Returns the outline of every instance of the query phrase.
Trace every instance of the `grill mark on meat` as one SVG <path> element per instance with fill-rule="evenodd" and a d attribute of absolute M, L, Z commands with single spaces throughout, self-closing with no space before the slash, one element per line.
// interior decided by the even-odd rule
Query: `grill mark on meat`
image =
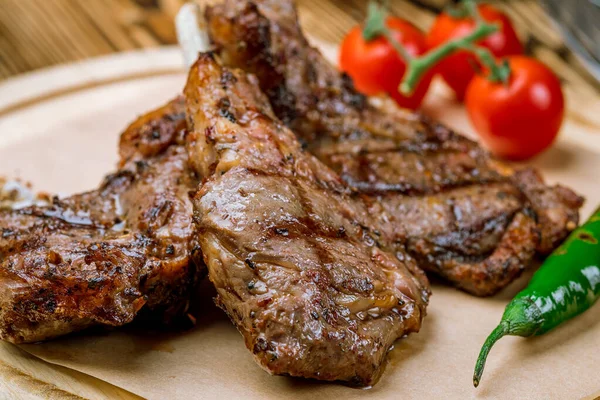
<path fill-rule="evenodd" d="M 339 175 L 352 187 L 363 193 L 375 195 L 380 194 L 393 193 L 406 196 L 422 196 L 458 189 L 503 182 L 500 180 L 482 180 L 474 181 L 454 182 L 436 187 L 412 185 L 408 183 L 401 183 L 389 184 L 376 181 L 372 183 L 365 183 L 369 178 L 368 164 L 366 164 L 362 173 L 364 175 L 361 180 L 354 180 L 354 175 L 348 174 Z"/>
<path fill-rule="evenodd" d="M 503 231 L 513 219 L 517 212 L 507 215 L 502 215 L 483 221 L 478 226 L 474 226 L 467 230 L 463 229 L 457 229 L 437 235 L 432 236 L 428 239 L 436 249 L 443 249 L 441 253 L 451 252 L 459 257 L 462 253 L 466 257 L 470 256 L 475 257 L 471 260 L 481 261 L 487 258 L 493 253 L 493 249 L 485 252 L 476 252 L 475 248 L 470 252 L 465 250 L 465 245 L 468 246 L 468 241 L 472 236 L 484 237 L 491 234 L 499 228 Z"/>
<path fill-rule="evenodd" d="M 303 235 L 310 245 L 310 247 L 316 251 L 318 261 L 320 265 L 325 267 L 323 275 L 319 270 L 311 273 L 311 279 L 322 291 L 327 292 L 332 280 L 330 269 L 335 265 L 335 261 L 323 244 L 316 240 L 313 234 L 317 231 L 323 236 L 331 238 L 338 238 L 337 232 L 332 229 L 323 228 L 322 224 L 315 224 L 313 218 L 308 217 L 301 220 L 301 226 L 305 227 L 305 231 Z M 317 215 L 308 199 L 310 195 L 296 181 L 292 183 L 299 195 L 299 202 L 302 208 L 308 216 Z M 334 309 L 329 307 L 321 302 L 319 302 L 322 317 L 331 325 L 335 324 L 338 316 Z M 310 314 L 313 319 L 318 320 L 318 318 L 314 318 L 314 314 L 319 315 L 317 311 L 311 311 Z M 376 370 L 379 367 L 375 366 Z"/>
<path fill-rule="evenodd" d="M 345 234 L 345 228 L 341 227 L 336 229 L 329 229 L 330 227 L 317 226 L 311 218 L 307 217 L 298 219 L 296 223 L 292 223 L 288 225 L 281 225 L 274 227 L 272 231 L 278 234 L 284 233 L 277 233 L 277 230 L 285 230 L 285 236 L 295 235 L 295 237 L 305 237 L 311 241 L 311 235 L 317 228 L 321 234 L 328 238 L 339 238 Z M 304 190 L 296 181 L 290 182 L 300 196 L 300 203 L 308 215 L 314 214 L 312 207 Z M 261 170 L 254 168 L 246 168 L 246 171 L 257 177 L 270 178 L 279 178 L 281 174 Z M 335 185 L 331 186 L 324 182 L 319 182 L 325 189 L 330 190 L 337 194 L 346 194 L 351 195 L 352 191 L 341 190 L 339 186 Z M 369 227 L 362 225 L 361 229 L 368 231 Z M 359 225 L 355 220 L 352 224 Z"/>

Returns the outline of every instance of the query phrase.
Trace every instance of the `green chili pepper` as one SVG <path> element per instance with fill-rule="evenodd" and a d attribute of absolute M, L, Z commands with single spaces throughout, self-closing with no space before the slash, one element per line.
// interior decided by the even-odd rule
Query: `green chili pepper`
<path fill-rule="evenodd" d="M 600 209 L 599 207 L 587 222 L 572 232 L 565 242 L 550 255 L 534 275 L 527 288 L 522 291 L 507 305 L 500 323 L 488 337 L 483 345 L 476 364 L 473 379 L 474 386 L 478 387 L 484 368 L 486 359 L 492 346 L 505 335 L 528 336 L 541 335 L 590 308 L 600 295 Z"/>

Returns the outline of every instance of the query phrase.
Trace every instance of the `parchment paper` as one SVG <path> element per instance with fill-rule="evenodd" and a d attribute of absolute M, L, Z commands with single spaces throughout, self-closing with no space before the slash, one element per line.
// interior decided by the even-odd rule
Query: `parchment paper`
<path fill-rule="evenodd" d="M 161 332 L 143 326 L 109 331 L 97 330 L 89 331 L 46 343 L 20 346 L 25 350 L 45 360 L 86 373 L 150 399 L 276 398 L 287 399 L 343 398 L 446 399 L 576 399 L 600 390 L 600 305 L 547 335 L 535 339 L 503 338 L 491 353 L 482 383 L 478 389 L 474 389 L 471 382 L 474 363 L 481 344 L 500 319 L 504 306 L 517 291 L 524 287 L 528 277 L 524 277 L 495 298 L 479 299 L 434 282 L 431 303 L 421 332 L 399 341 L 390 353 L 387 368 L 379 383 L 369 390 L 354 389 L 338 384 L 270 376 L 254 363 L 239 334 L 223 313 L 212 304 L 213 290 L 207 282 L 202 286 L 192 311 L 197 317 L 196 328 L 183 332 Z M 171 98 L 184 83 L 184 75 L 137 80 L 62 96 L 59 105 L 39 112 L 40 119 L 20 115 L 0 127 L 27 130 L 22 140 L 0 148 L 0 172 L 9 173 L 19 166 L 19 175 L 45 190 L 64 192 L 93 188 L 104 173 L 112 169 L 115 159 L 117 135 L 134 116 Z M 600 202 L 600 156 L 588 148 L 568 142 L 565 138 L 576 127 L 568 124 L 559 145 L 535 161 L 550 182 L 561 181 L 589 198 L 582 216 L 587 217 L 595 203 Z M 430 97 L 426 113 L 438 115 L 451 125 L 465 131 L 468 125 L 460 108 L 442 95 Z M 54 116 L 52 126 L 42 119 L 43 114 L 58 113 L 63 109 L 65 114 Z M 84 103 L 86 112 L 75 112 Z"/>
<path fill-rule="evenodd" d="M 490 357 L 484 380 L 477 390 L 471 384 L 472 371 L 478 350 L 485 337 L 498 321 L 504 306 L 521 282 L 509 291 L 491 299 L 479 300 L 449 288 L 436 285 L 429 313 L 421 332 L 399 341 L 390 353 L 386 370 L 379 383 L 369 390 L 353 389 L 337 384 L 270 376 L 257 366 L 243 344 L 241 337 L 222 312 L 212 305 L 210 285 L 206 285 L 198 305 L 200 309 L 196 329 L 182 333 L 159 333 L 155 331 L 131 328 L 107 333 L 82 334 L 39 345 L 20 346 L 25 350 L 45 360 L 81 371 L 150 399 L 242 398 L 255 399 L 275 398 L 286 399 L 344 398 L 461 399 L 470 398 L 493 399 L 577 399 L 599 389 L 599 367 L 600 307 L 595 308 L 549 335 L 534 339 L 506 338 L 499 342 Z"/>

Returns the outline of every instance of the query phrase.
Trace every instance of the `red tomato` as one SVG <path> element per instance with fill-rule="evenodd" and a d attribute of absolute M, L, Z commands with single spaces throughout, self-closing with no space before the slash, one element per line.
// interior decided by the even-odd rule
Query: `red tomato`
<path fill-rule="evenodd" d="M 415 109 L 419 107 L 429 87 L 433 74 L 429 74 L 423 77 L 413 94 L 407 97 L 398 92 L 398 88 L 406 69 L 406 64 L 387 39 L 380 37 L 367 42 L 363 37 L 361 27 L 356 25 L 346 36 L 341 44 L 340 57 L 340 65 L 342 70 L 351 76 L 357 89 L 368 95 L 373 95 L 386 92 L 402 107 Z M 427 48 L 425 35 L 418 29 L 407 21 L 393 17 L 386 17 L 386 25 L 391 31 L 393 38 L 404 46 L 409 54 L 416 56 L 426 52 Z"/>
<path fill-rule="evenodd" d="M 501 27 L 499 31 L 476 43 L 487 48 L 497 57 L 523 54 L 523 47 L 508 17 L 490 5 L 482 4 L 477 6 L 480 14 L 485 21 L 499 23 Z M 459 51 L 440 62 L 438 70 L 445 81 L 453 90 L 459 100 L 463 101 L 468 84 L 475 75 L 475 67 L 477 63 L 475 57 L 465 51 Z M 429 48 L 437 47 L 452 39 L 463 37 L 474 30 L 475 23 L 472 18 L 454 18 L 446 13 L 441 13 L 436 19 L 427 37 L 427 41 Z"/>
<path fill-rule="evenodd" d="M 465 101 L 468 114 L 475 128 L 482 140 L 495 154 L 501 157 L 514 160 L 524 160 L 538 154 L 550 146 L 556 137 L 563 121 L 564 111 L 564 99 L 559 80 L 552 71 L 539 61 L 523 56 L 508 57 L 511 73 L 508 84 L 490 82 L 485 76 L 476 76 L 468 87 Z"/>

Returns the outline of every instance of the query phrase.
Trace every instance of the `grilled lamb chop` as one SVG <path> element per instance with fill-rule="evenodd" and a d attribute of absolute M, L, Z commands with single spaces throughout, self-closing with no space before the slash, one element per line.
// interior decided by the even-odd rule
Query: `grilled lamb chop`
<path fill-rule="evenodd" d="M 207 8 L 205 13 L 209 34 L 225 64 L 254 73 L 268 97 L 276 115 L 294 131 L 313 154 L 339 174 L 350 185 L 372 197 L 375 215 L 385 209 L 397 241 L 403 244 L 424 269 L 441 276 L 460 288 L 477 295 L 491 295 L 510 283 L 529 265 L 536 252 L 549 253 L 576 227 L 582 199 L 566 187 L 545 185 L 538 173 L 530 169 L 517 171 L 494 160 L 476 143 L 422 116 L 402 110 L 381 99 L 368 99 L 355 90 L 349 77 L 338 72 L 305 39 L 298 23 L 295 7 L 291 0 L 261 0 L 249 1 L 227 0 L 221 4 Z"/>
<path fill-rule="evenodd" d="M 99 189 L 60 200 L 55 198 L 49 206 L 33 206 L 21 209 L 0 211 L 0 338 L 16 343 L 40 341 L 99 324 L 116 326 L 128 323 L 144 308 L 167 320 L 185 309 L 191 290 L 205 269 L 201 261 L 188 191 L 196 187 L 197 181 L 187 167 L 187 157 L 181 132 L 185 125 L 184 115 L 177 112 L 178 100 L 138 120 L 123 134 L 121 150 L 123 167 L 116 173 L 107 177 Z"/>
<path fill-rule="evenodd" d="M 276 118 L 252 76 L 221 67 L 210 53 L 203 53 L 191 70 L 185 92 L 190 130 L 188 142 L 191 165 L 204 180 L 194 199 L 194 215 L 200 234 L 200 243 L 210 278 L 218 290 L 217 302 L 227 313 L 244 337 L 246 345 L 260 365 L 270 373 L 328 380 L 340 380 L 368 386 L 377 380 L 388 349 L 398 337 L 419 330 L 429 295 L 426 277 L 407 254 L 390 252 L 392 240 L 378 224 L 360 195 L 351 191 L 335 173 L 302 149 L 294 134 Z"/>

